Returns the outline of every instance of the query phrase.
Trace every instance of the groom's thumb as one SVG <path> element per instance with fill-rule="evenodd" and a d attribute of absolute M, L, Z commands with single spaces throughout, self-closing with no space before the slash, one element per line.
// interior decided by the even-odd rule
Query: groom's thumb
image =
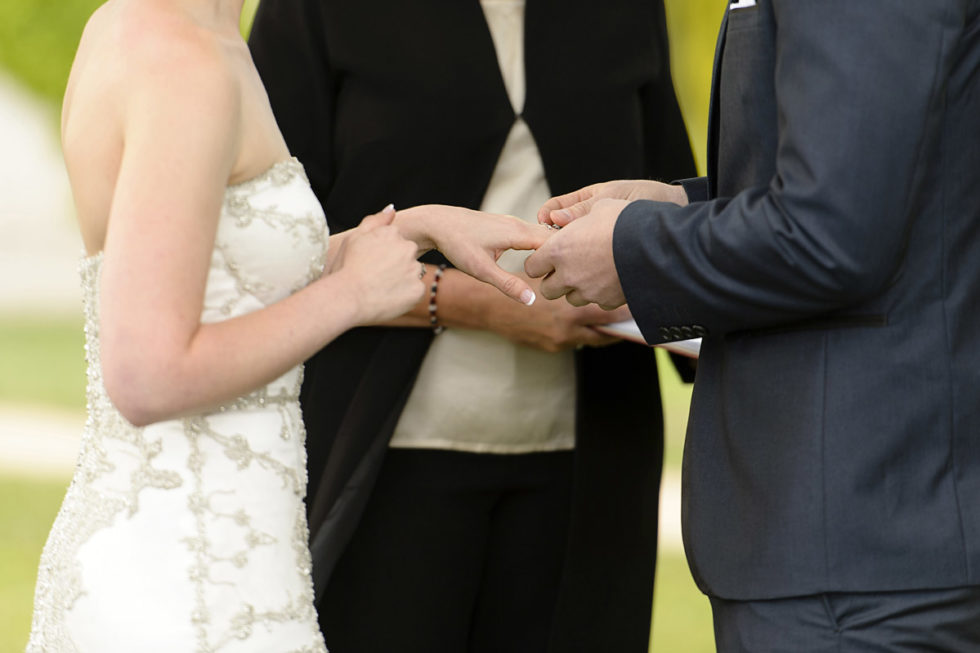
<path fill-rule="evenodd" d="M 550 214 L 551 222 L 559 227 L 563 227 L 577 219 L 583 217 L 589 213 L 594 203 L 594 199 L 591 198 L 560 209 L 552 210 Z"/>

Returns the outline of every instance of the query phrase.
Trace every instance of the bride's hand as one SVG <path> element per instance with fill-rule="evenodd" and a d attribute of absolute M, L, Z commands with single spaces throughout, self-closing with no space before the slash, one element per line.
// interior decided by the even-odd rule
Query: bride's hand
<path fill-rule="evenodd" d="M 478 279 L 494 286 L 506 295 L 524 304 L 532 304 L 536 296 L 526 280 L 505 271 L 497 265 L 497 260 L 503 252 L 509 249 L 525 250 L 536 249 L 546 241 L 551 232 L 547 227 L 527 223 L 516 217 L 485 213 L 462 208 L 442 205 L 422 205 L 398 212 L 394 223 L 403 235 L 417 243 L 421 251 L 437 249 L 451 261 L 455 267 Z"/>
<path fill-rule="evenodd" d="M 363 218 L 357 226 L 342 232 L 331 234 L 324 274 L 331 274 L 337 270 L 340 265 L 339 261 L 343 260 L 343 254 L 346 249 L 346 241 L 355 234 L 366 232 L 382 226 L 390 225 L 396 214 L 393 204 L 390 204 L 377 213 L 369 215 Z"/>
<path fill-rule="evenodd" d="M 352 295 L 357 311 L 356 323 L 360 325 L 378 324 L 405 313 L 422 298 L 425 288 L 420 276 L 421 264 L 416 259 L 417 248 L 414 242 L 404 239 L 390 222 L 394 211 L 386 211 L 366 218 L 359 226 L 349 232 L 330 261 L 328 273 L 343 280 L 343 285 Z"/>

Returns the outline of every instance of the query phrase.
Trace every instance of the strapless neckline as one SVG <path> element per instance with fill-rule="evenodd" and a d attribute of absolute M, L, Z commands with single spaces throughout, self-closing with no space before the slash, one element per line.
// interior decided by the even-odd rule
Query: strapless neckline
<path fill-rule="evenodd" d="M 226 186 L 226 193 L 230 190 L 241 189 L 251 185 L 260 183 L 271 177 L 281 172 L 287 171 L 291 174 L 305 174 L 305 170 L 299 160 L 294 155 L 288 158 L 277 161 L 256 176 Z"/>

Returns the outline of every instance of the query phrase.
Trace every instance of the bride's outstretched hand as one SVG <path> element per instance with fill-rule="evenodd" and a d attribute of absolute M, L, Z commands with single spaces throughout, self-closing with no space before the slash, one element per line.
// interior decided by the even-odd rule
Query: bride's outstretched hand
<path fill-rule="evenodd" d="M 403 235 L 418 244 L 421 252 L 436 248 L 459 269 L 478 279 L 494 286 L 506 295 L 524 304 L 532 304 L 536 296 L 527 281 L 500 268 L 496 262 L 503 252 L 509 249 L 525 250 L 536 249 L 546 241 L 551 233 L 550 228 L 525 222 L 516 217 L 479 212 L 463 208 L 441 205 L 422 205 L 398 212 L 394 223 Z"/>

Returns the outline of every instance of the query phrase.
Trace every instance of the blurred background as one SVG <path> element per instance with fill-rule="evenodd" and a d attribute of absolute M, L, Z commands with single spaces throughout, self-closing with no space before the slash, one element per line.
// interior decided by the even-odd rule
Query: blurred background
<path fill-rule="evenodd" d="M 0 3 L 0 652 L 23 650 L 27 639 L 38 556 L 69 480 L 84 421 L 85 379 L 80 295 L 76 270 L 81 252 L 58 141 L 60 102 L 73 54 L 86 19 L 103 0 L 5 0 Z M 680 459 L 691 389 L 680 384 L 669 365 L 662 365 L 667 447 L 661 514 L 661 535 L 651 651 L 700 653 L 714 651 L 709 605 L 692 582 L 680 543 L 679 510 Z M 704 170 L 709 85 L 715 38 L 725 4 L 724 0 L 666 0 L 671 43 L 674 80 L 700 170 Z M 241 30 L 247 34 L 257 0 L 247 0 Z"/>

